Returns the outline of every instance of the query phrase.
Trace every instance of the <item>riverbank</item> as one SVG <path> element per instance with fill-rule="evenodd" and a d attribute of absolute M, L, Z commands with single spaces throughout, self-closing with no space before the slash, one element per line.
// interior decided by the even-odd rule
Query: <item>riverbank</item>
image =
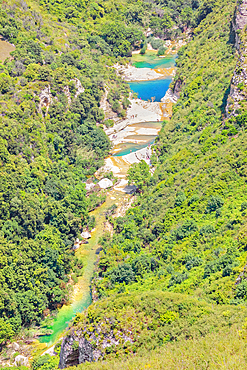
<path fill-rule="evenodd" d="M 179 49 L 183 46 L 187 44 L 186 40 L 177 40 L 179 41 L 171 40 L 164 40 L 164 47 L 166 48 L 165 55 L 158 56 L 161 58 L 165 58 L 167 55 L 176 54 Z M 153 48 L 151 44 L 149 43 L 148 42 L 146 52 L 150 52 L 157 53 L 158 50 Z M 140 54 L 141 49 L 140 49 L 132 52 L 132 55 L 135 55 Z"/>
<path fill-rule="evenodd" d="M 130 65 L 125 66 L 116 64 L 114 67 L 118 72 L 125 80 L 130 82 L 135 81 L 148 81 L 158 79 L 162 77 L 160 76 L 174 76 L 175 74 L 175 67 L 173 68 L 160 68 L 156 69 L 144 68 L 138 68 L 134 66 Z"/>
<path fill-rule="evenodd" d="M 105 133 L 107 134 L 114 145 L 118 143 L 119 133 L 121 131 L 131 124 L 136 123 L 152 121 L 160 121 L 162 117 L 162 113 L 159 102 L 151 102 L 143 101 L 139 99 L 131 99 L 131 103 L 129 108 L 127 109 L 126 118 L 122 121 L 115 124 L 112 128 L 105 129 Z"/>

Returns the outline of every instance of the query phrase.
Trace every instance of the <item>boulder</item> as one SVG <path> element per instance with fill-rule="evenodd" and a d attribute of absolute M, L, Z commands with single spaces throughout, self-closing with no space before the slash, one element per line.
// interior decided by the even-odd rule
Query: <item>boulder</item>
<path fill-rule="evenodd" d="M 94 183 L 86 183 L 85 187 L 87 191 L 93 190 L 92 189 L 96 186 L 95 185 Z"/>
<path fill-rule="evenodd" d="M 28 358 L 22 355 L 18 355 L 17 357 L 16 355 L 15 362 L 15 366 L 27 366 L 28 364 Z"/>
<path fill-rule="evenodd" d="M 91 234 L 87 231 L 85 231 L 81 233 L 81 237 L 85 239 L 87 239 L 91 238 Z"/>
<path fill-rule="evenodd" d="M 110 179 L 106 178 L 102 178 L 104 179 L 100 180 L 98 184 L 101 189 L 105 189 L 113 186 L 113 182 Z"/>
<path fill-rule="evenodd" d="M 20 347 L 18 343 L 14 342 L 12 344 L 12 348 L 16 351 L 18 351 Z"/>

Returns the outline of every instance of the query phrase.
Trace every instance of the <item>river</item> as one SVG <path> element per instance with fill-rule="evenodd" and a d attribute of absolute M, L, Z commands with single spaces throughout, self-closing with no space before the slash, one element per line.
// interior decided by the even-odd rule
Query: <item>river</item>
<path fill-rule="evenodd" d="M 93 274 L 95 263 L 97 259 L 97 252 L 99 239 L 105 231 L 105 211 L 114 204 L 118 205 L 118 210 L 129 202 L 131 195 L 125 192 L 127 183 L 126 174 L 130 164 L 138 161 L 138 156 L 140 157 L 147 147 L 153 143 L 161 127 L 162 113 L 161 107 L 159 101 L 165 94 L 168 89 L 172 78 L 168 77 L 162 78 L 162 75 L 160 79 L 156 80 L 129 83 L 132 90 L 139 94 L 140 102 L 136 99 L 132 105 L 132 109 L 130 117 L 136 116 L 130 124 L 123 130 L 115 135 L 111 135 L 110 138 L 115 137 L 115 145 L 113 149 L 113 155 L 107 159 L 115 170 L 115 175 L 121 179 L 120 184 L 108 192 L 105 203 L 91 213 L 96 218 L 96 227 L 88 244 L 84 244 L 75 252 L 77 257 L 83 262 L 83 274 L 75 285 L 73 291 L 69 304 L 63 306 L 58 310 L 58 314 L 47 328 L 53 332 L 51 335 L 47 335 L 39 337 L 39 342 L 34 344 L 34 348 L 41 350 L 51 346 L 62 336 L 64 331 L 75 314 L 82 311 L 89 306 L 92 301 L 90 289 L 90 282 Z M 153 52 L 146 55 L 134 55 L 133 62 L 138 68 L 150 67 L 154 68 L 167 68 L 174 67 L 175 63 L 175 57 L 170 55 L 165 58 L 158 58 Z M 153 103 L 148 103 L 148 113 L 157 112 L 150 116 L 160 117 L 153 120 L 147 121 L 145 113 L 140 122 L 138 122 L 138 115 L 135 115 L 135 104 L 142 104 L 141 108 L 145 109 L 145 101 L 156 95 L 158 99 Z"/>

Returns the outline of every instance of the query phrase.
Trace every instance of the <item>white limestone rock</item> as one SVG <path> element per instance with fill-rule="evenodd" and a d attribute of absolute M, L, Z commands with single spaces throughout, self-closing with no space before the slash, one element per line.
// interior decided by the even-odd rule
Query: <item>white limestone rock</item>
<path fill-rule="evenodd" d="M 14 366 L 27 366 L 28 364 L 28 358 L 22 355 L 17 355 L 19 356 L 16 356 L 14 364 L 16 365 Z"/>
<path fill-rule="evenodd" d="M 98 184 L 101 189 L 106 189 L 113 186 L 113 182 L 111 180 L 107 178 L 102 178 L 104 179 L 100 180 Z"/>
<path fill-rule="evenodd" d="M 91 238 L 91 234 L 87 231 L 85 231 L 81 233 L 81 237 L 85 239 L 87 239 Z"/>

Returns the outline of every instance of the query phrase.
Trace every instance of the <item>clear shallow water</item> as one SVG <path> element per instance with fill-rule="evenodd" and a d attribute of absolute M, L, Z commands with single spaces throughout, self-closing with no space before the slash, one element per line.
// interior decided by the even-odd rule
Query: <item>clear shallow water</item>
<path fill-rule="evenodd" d="M 135 54 L 132 57 L 132 63 L 135 67 L 140 68 L 149 68 L 153 69 L 162 68 L 170 68 L 175 66 L 175 60 L 177 56 L 178 55 L 169 55 L 164 58 L 161 58 L 157 56 L 155 52 L 147 52 L 145 55 Z"/>
<path fill-rule="evenodd" d="M 146 101 L 151 100 L 152 97 L 155 97 L 155 102 L 160 102 L 161 100 L 165 95 L 167 91 L 172 80 L 172 78 L 170 77 L 166 77 L 161 79 L 148 81 L 132 82 L 129 83 L 131 90 L 138 94 L 138 98 L 142 98 L 141 99 Z"/>
<path fill-rule="evenodd" d="M 162 125 L 162 123 L 158 121 L 149 121 L 147 122 L 134 123 L 130 125 L 129 126 L 129 127 L 142 128 L 150 128 L 161 129 Z"/>
<path fill-rule="evenodd" d="M 146 142 L 152 140 L 150 139 L 155 139 L 156 135 L 150 135 L 140 134 L 142 135 L 138 134 L 139 135 L 134 134 L 133 135 L 129 135 L 125 138 L 128 140 L 141 140 Z"/>
<path fill-rule="evenodd" d="M 47 326 L 47 329 L 51 329 L 54 332 L 50 335 L 45 335 L 40 337 L 39 340 L 40 343 L 47 343 L 51 345 L 52 344 L 58 339 L 59 339 L 59 336 L 68 325 L 71 319 L 75 316 L 77 312 L 80 312 L 87 308 L 91 303 L 92 301 L 91 297 L 90 292 L 86 292 L 84 297 L 85 298 L 73 305 L 69 306 L 63 306 L 59 311 L 51 326 Z"/>
<path fill-rule="evenodd" d="M 121 149 L 121 150 L 113 155 L 115 157 L 120 157 L 131 153 L 144 148 L 148 146 L 153 144 L 155 140 L 155 138 L 154 136 L 150 136 L 150 139 L 143 143 L 125 143 L 119 144 L 113 149 Z M 138 139 L 138 136 L 135 137 Z"/>
<path fill-rule="evenodd" d="M 114 149 L 120 149 L 120 151 L 114 154 L 113 157 L 120 157 L 129 154 L 138 150 L 146 147 L 154 143 L 156 136 L 152 135 L 140 135 L 134 134 L 126 137 L 126 140 L 131 139 L 141 140 L 145 140 L 145 142 L 139 143 L 127 142 L 119 144 L 114 147 Z M 147 122 L 134 123 L 129 126 L 134 127 L 138 129 L 145 128 L 150 128 L 161 129 L 162 125 L 162 123 L 161 122 L 153 121 L 149 121 Z"/>

